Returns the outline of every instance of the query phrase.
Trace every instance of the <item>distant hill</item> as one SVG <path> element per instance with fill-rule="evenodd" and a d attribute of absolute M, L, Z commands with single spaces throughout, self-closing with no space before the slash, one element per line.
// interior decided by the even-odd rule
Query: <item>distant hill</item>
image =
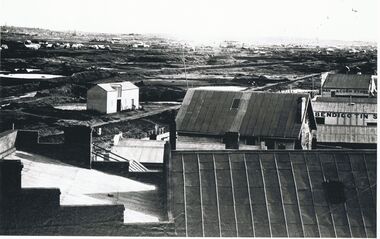
<path fill-rule="evenodd" d="M 216 44 L 216 45 L 223 41 L 227 40 L 236 41 L 252 45 L 304 45 L 326 47 L 334 47 L 338 46 L 343 47 L 360 47 L 365 46 L 376 47 L 378 43 L 367 41 L 352 41 L 334 40 L 314 39 L 291 37 L 256 37 L 254 38 L 235 37 L 227 39 L 219 39 L 220 42 L 213 40 L 203 39 L 205 40 L 199 39 L 198 43 L 209 44 L 211 45 Z M 86 37 L 108 37 L 131 36 L 137 36 L 141 34 L 133 33 L 108 33 L 94 32 L 70 31 L 58 31 L 46 29 L 14 26 L 1 26 L 1 33 L 11 33 L 19 35 L 39 37 L 60 37 L 64 38 L 69 37 L 81 38 Z M 178 36 L 167 34 L 158 34 L 162 37 L 165 37 L 177 39 L 182 38 Z M 181 39 L 185 41 L 187 39 Z"/>

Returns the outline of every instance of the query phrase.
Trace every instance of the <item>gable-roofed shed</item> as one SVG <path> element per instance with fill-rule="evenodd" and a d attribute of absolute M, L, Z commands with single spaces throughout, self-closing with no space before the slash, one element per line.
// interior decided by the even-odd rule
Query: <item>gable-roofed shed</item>
<path fill-rule="evenodd" d="M 327 74 L 322 80 L 322 96 L 329 96 L 333 97 L 337 96 L 342 97 L 352 96 L 357 97 L 367 97 L 376 93 L 377 80 L 377 76 L 366 75 L 358 74 Z"/>
<path fill-rule="evenodd" d="M 87 110 L 94 110 L 99 112 L 108 114 L 130 109 L 135 109 L 139 108 L 139 88 L 132 83 L 127 81 L 122 82 L 101 83 L 96 85 L 90 88 L 87 92 Z"/>

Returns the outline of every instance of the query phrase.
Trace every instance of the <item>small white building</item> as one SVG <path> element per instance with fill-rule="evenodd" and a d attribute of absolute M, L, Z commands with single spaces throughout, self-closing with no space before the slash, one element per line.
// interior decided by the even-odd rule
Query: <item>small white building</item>
<path fill-rule="evenodd" d="M 87 110 L 94 110 L 99 112 L 108 114 L 126 110 L 133 110 L 139 108 L 139 88 L 130 82 L 125 81 L 123 82 L 119 82 L 96 84 L 98 85 L 94 86 L 87 91 Z"/>

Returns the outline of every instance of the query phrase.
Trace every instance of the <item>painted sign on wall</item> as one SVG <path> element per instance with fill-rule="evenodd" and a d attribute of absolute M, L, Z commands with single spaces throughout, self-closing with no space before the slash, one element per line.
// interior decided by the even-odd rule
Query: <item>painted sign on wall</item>
<path fill-rule="evenodd" d="M 356 117 L 362 119 L 377 119 L 377 113 L 352 113 L 334 112 L 330 112 L 323 111 L 319 112 L 315 112 L 315 117 L 334 117 L 347 118 Z"/>

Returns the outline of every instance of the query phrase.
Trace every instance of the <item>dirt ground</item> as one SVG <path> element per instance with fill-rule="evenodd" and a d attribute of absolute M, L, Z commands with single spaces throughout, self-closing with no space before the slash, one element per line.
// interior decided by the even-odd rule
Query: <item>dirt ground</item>
<path fill-rule="evenodd" d="M 377 46 L 357 46 L 355 52 L 351 51 L 352 47 L 336 47 L 332 49 L 326 47 L 288 46 L 261 46 L 243 47 L 199 46 L 191 47 L 185 43 L 160 37 L 134 34 L 111 35 L 107 34 L 76 34 L 38 29 L 9 27 L 5 29 L 0 42 L 8 45 L 8 49 L 1 50 L 0 73 L 5 75 L 1 76 L 0 107 L 0 130 L 10 129 L 13 123 L 17 129 L 35 129 L 40 130 L 43 141 L 53 142 L 61 140 L 62 126 L 69 123 L 97 122 L 101 121 L 105 122 L 120 118 L 120 114 L 102 115 L 83 110 L 86 100 L 86 91 L 95 83 L 128 80 L 140 87 L 140 98 L 146 111 L 168 107 L 165 101 L 181 102 L 185 94 L 187 88 L 201 86 L 241 86 L 253 88 L 262 87 L 270 91 L 293 89 L 320 89 L 320 82 L 317 78 L 291 82 L 296 78 L 311 74 L 332 71 L 339 73 L 351 73 L 374 74 L 377 62 Z M 146 131 L 153 129 L 156 123 L 164 127 L 168 117 L 168 112 L 160 112 L 158 117 L 147 117 L 109 125 L 104 128 L 104 135 L 98 140 L 108 140 L 112 134 L 121 131 L 131 137 L 142 137 Z M 63 77 L 51 79 L 10 79 L 5 76 L 10 73 L 63 75 Z M 28 50 L 24 45 L 25 39 L 41 45 L 39 50 Z M 149 47 L 135 47 L 134 42 L 145 42 Z M 83 44 L 81 48 L 67 47 L 73 44 Z M 94 45 L 107 46 L 103 49 L 95 49 Z M 135 114 L 137 112 L 124 112 L 123 115 Z M 162 103 L 152 104 L 158 101 Z"/>

